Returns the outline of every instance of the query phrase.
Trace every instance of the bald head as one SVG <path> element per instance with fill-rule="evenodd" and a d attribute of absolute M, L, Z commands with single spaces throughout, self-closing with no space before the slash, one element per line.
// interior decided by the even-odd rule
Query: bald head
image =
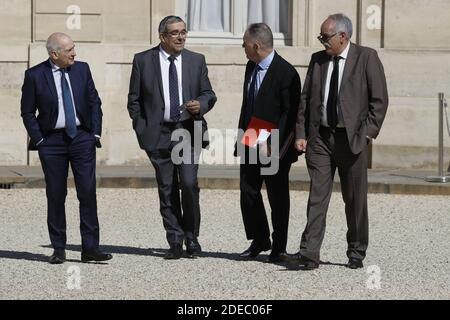
<path fill-rule="evenodd" d="M 69 42 L 72 42 L 72 39 L 66 34 L 60 32 L 56 32 L 56 33 L 51 34 L 47 40 L 46 47 L 49 54 L 49 55 L 53 52 L 59 52 L 61 49 L 62 44 Z"/>
<path fill-rule="evenodd" d="M 47 51 L 51 60 L 60 68 L 66 68 L 74 64 L 74 59 L 76 55 L 75 50 L 75 46 L 70 36 L 61 32 L 57 32 L 50 35 L 47 41 L 46 45 Z"/>
<path fill-rule="evenodd" d="M 244 49 L 248 59 L 256 63 L 259 63 L 272 53 L 273 49 L 273 36 L 272 32 L 270 28 L 267 24 L 261 23 L 250 24 L 246 31 L 243 38 L 243 44 L 242 46 Z"/>

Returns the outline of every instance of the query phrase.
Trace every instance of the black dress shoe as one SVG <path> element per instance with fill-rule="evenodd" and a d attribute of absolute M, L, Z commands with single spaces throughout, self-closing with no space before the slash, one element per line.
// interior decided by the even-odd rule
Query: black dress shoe
<path fill-rule="evenodd" d="M 52 255 L 50 256 L 49 261 L 50 264 L 61 264 L 65 262 L 66 258 L 65 250 L 63 249 L 55 249 Z"/>
<path fill-rule="evenodd" d="M 351 269 L 356 269 L 363 268 L 363 264 L 362 260 L 355 258 L 350 258 L 347 264 L 347 267 Z"/>
<path fill-rule="evenodd" d="M 191 256 L 198 256 L 202 251 L 202 249 L 197 239 L 186 239 L 185 243 L 186 245 L 186 253 Z"/>
<path fill-rule="evenodd" d="M 270 263 L 279 263 L 284 261 L 282 257 L 286 254 L 286 252 L 282 252 L 272 251 L 269 256 L 267 261 Z"/>
<path fill-rule="evenodd" d="M 164 257 L 164 259 L 169 260 L 174 260 L 179 259 L 182 257 L 183 253 L 183 249 L 182 244 L 173 244 L 175 245 L 171 245 L 170 248 Z"/>
<path fill-rule="evenodd" d="M 301 257 L 300 253 L 291 254 L 285 253 L 281 253 L 280 256 L 281 261 L 286 262 L 292 264 L 300 264 L 301 262 Z"/>
<path fill-rule="evenodd" d="M 301 269 L 307 271 L 309 271 L 320 268 L 318 263 L 308 259 L 306 259 L 302 262 L 304 263 L 301 263 L 302 267 Z"/>
<path fill-rule="evenodd" d="M 83 250 L 81 254 L 81 261 L 84 262 L 89 262 L 94 261 L 98 262 L 107 261 L 112 259 L 112 255 L 108 253 L 101 252 L 101 251 L 97 249 L 98 250 Z"/>
<path fill-rule="evenodd" d="M 280 257 L 282 261 L 292 264 L 300 265 L 302 270 L 308 270 L 306 271 L 313 270 L 319 268 L 319 263 L 316 262 L 302 255 L 299 252 L 294 254 L 290 254 L 284 253 L 280 254 Z"/>
<path fill-rule="evenodd" d="M 261 252 L 270 250 L 272 246 L 270 240 L 267 240 L 263 242 L 260 242 L 256 240 L 253 240 L 249 248 L 239 255 L 242 258 L 247 259 L 256 258 Z"/>

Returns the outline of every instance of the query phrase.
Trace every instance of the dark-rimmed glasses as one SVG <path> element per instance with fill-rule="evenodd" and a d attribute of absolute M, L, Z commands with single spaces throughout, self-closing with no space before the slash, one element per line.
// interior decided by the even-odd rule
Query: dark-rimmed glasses
<path fill-rule="evenodd" d="M 340 32 L 337 32 L 331 35 L 320 34 L 317 38 L 322 44 L 328 43 L 330 39 L 337 35 Z"/>
<path fill-rule="evenodd" d="M 177 37 L 186 38 L 188 33 L 186 30 L 179 31 L 175 30 L 170 32 L 165 32 L 165 34 L 173 38 L 179 38 Z"/>

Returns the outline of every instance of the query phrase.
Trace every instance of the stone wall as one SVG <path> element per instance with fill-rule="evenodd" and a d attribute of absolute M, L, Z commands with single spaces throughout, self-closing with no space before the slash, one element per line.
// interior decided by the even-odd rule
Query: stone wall
<path fill-rule="evenodd" d="M 38 164 L 37 154 L 26 151 L 27 136 L 20 117 L 20 97 L 24 71 L 47 58 L 44 43 L 49 34 L 58 30 L 70 34 L 76 42 L 77 59 L 90 63 L 96 85 L 103 101 L 104 120 L 103 147 L 98 153 L 98 164 L 117 165 L 149 164 L 146 155 L 139 149 L 126 108 L 129 79 L 133 55 L 158 44 L 157 27 L 161 18 L 168 14 L 183 14 L 177 11 L 179 0 L 97 0 L 0 0 L 0 103 L 3 115 L 0 119 L 0 165 L 15 165 Z M 292 46 L 277 46 L 277 51 L 297 68 L 303 81 L 311 54 L 321 49 L 316 37 L 322 21 L 331 13 L 342 12 L 351 17 L 355 26 L 353 42 L 376 48 L 385 67 L 390 97 L 390 106 L 383 129 L 373 148 L 373 166 L 379 168 L 435 168 L 437 160 L 438 92 L 443 92 L 450 98 L 450 22 L 444 13 L 450 12 L 450 0 L 417 1 L 381 0 L 293 0 L 292 27 Z M 206 54 L 211 81 L 219 99 L 215 107 L 207 116 L 210 127 L 232 136 L 237 123 L 240 108 L 244 70 L 246 59 L 240 44 L 198 44 L 198 39 L 188 39 L 187 48 Z M 231 143 L 223 150 L 212 150 L 205 156 L 228 154 L 232 148 Z M 450 160 L 450 138 L 446 137 L 446 162 Z M 298 165 L 304 165 L 303 158 Z"/>

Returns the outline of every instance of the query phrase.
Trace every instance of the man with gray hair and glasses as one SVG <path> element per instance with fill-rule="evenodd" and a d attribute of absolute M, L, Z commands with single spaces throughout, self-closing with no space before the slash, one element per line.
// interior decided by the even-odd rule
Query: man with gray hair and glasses
<path fill-rule="evenodd" d="M 207 66 L 203 55 L 184 49 L 187 35 L 186 24 L 179 16 L 167 16 L 160 22 L 159 29 L 160 44 L 156 47 L 135 55 L 131 75 L 128 99 L 128 109 L 140 147 L 145 150 L 155 170 L 158 187 L 161 213 L 168 243 L 170 247 L 164 259 L 180 259 L 183 254 L 183 241 L 186 246 L 186 251 L 189 256 L 198 256 L 202 250 L 198 240 L 200 225 L 200 211 L 198 177 L 198 161 L 202 147 L 207 147 L 208 140 L 202 141 L 207 127 L 203 116 L 212 109 L 216 101 L 216 97 L 209 80 Z M 172 141 L 172 135 L 183 130 L 189 133 L 191 143 L 184 148 L 182 163 L 175 163 L 174 159 L 180 144 L 188 141 Z M 194 139 L 200 139 L 196 144 Z"/>
<path fill-rule="evenodd" d="M 296 147 L 299 151 L 306 152 L 306 161 L 311 181 L 309 199 L 307 209 L 307 224 L 302 236 L 299 253 L 285 256 L 286 260 L 301 264 L 307 270 L 318 269 L 320 261 L 320 248 L 325 234 L 326 216 L 332 191 L 335 172 L 338 168 L 345 209 L 348 230 L 347 235 L 347 267 L 353 269 L 362 268 L 368 245 L 367 174 L 369 143 L 378 136 L 388 108 L 388 94 L 385 76 L 382 64 L 375 50 L 351 43 L 353 29 L 351 20 L 343 14 L 332 14 L 322 23 L 319 40 L 326 49 L 312 55 L 306 77 L 297 118 Z"/>

